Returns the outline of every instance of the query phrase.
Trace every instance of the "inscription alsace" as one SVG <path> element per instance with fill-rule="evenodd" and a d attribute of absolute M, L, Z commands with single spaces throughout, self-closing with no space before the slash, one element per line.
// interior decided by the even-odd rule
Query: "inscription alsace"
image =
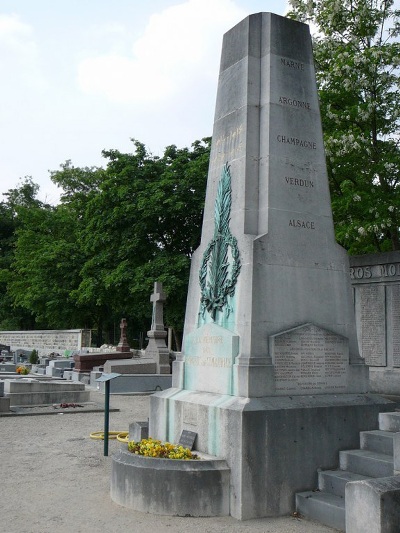
<path fill-rule="evenodd" d="M 308 140 L 296 138 L 297 137 L 290 137 L 283 135 L 278 135 L 277 138 L 278 142 L 286 144 L 289 144 L 293 146 L 297 146 L 309 149 L 316 150 L 317 148 L 316 142 Z"/>
<path fill-rule="evenodd" d="M 313 221 L 303 220 L 297 219 L 290 219 L 289 222 L 289 226 L 291 227 L 302 228 L 312 230 L 316 229 L 315 228 L 315 222 Z"/>

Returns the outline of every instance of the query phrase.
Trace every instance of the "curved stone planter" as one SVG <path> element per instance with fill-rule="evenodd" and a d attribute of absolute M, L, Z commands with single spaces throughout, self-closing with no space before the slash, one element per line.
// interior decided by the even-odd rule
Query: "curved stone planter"
<path fill-rule="evenodd" d="M 111 499 L 121 505 L 138 511 L 156 514 L 186 516 L 229 516 L 229 496 L 230 470 L 225 460 L 212 459 L 190 460 L 178 460 L 151 458 L 133 454 L 129 452 L 125 444 L 112 458 L 111 485 Z"/>

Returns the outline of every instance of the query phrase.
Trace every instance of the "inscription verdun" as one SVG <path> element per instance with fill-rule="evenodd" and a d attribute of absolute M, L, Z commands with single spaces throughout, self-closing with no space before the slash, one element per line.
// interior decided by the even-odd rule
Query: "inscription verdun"
<path fill-rule="evenodd" d="M 276 384 L 276 392 L 288 393 L 293 392 L 344 391 L 347 385 L 346 383 L 348 356 L 344 338 L 311 325 L 275 336 L 273 349 Z"/>

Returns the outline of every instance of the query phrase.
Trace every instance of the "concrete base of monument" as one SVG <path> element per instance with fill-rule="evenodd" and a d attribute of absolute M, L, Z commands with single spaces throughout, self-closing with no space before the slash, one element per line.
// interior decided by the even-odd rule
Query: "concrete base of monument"
<path fill-rule="evenodd" d="M 295 494 L 300 491 L 311 490 L 317 485 L 317 469 L 334 469 L 338 464 L 340 450 L 359 448 L 359 431 L 378 429 L 378 412 L 393 410 L 393 403 L 376 395 L 366 394 L 319 395 L 248 398 L 189 391 L 175 388 L 152 394 L 150 405 L 149 434 L 154 438 L 177 442 L 183 429 L 197 432 L 196 450 L 225 459 L 231 471 L 230 490 L 230 514 L 239 520 L 287 515 L 295 510 Z"/>
<path fill-rule="evenodd" d="M 130 453 L 127 449 L 127 445 L 123 445 L 119 451 L 112 458 L 111 485 L 111 499 L 121 505 L 142 512 L 174 516 L 229 516 L 229 492 L 230 470 L 225 460 L 214 458 L 203 458 L 199 460 L 175 460 L 146 457 Z"/>
<path fill-rule="evenodd" d="M 383 368 L 375 367 L 370 367 L 369 370 L 370 387 L 374 392 L 387 395 L 393 395 L 400 396 L 400 368 L 393 368 L 381 367 Z"/>

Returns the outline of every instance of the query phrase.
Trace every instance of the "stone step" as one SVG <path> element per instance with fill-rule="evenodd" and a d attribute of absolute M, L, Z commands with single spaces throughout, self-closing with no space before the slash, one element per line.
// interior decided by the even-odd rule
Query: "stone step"
<path fill-rule="evenodd" d="M 345 529 L 345 503 L 344 498 L 338 496 L 327 492 L 318 492 L 309 491 L 296 494 L 296 509 L 303 517 L 317 521 L 327 526 L 344 531 Z"/>
<path fill-rule="evenodd" d="M 388 413 L 379 413 L 379 429 L 387 431 L 396 432 L 400 432 L 400 412 L 390 412 Z"/>
<path fill-rule="evenodd" d="M 340 470 L 328 470 L 326 471 L 320 471 L 318 474 L 318 486 L 320 491 L 324 491 L 344 498 L 345 494 L 345 487 L 348 481 L 358 481 L 368 479 L 366 476 L 352 472 L 348 471 Z"/>
<path fill-rule="evenodd" d="M 348 450 L 348 451 L 339 451 L 339 462 L 341 470 L 345 470 L 364 475 L 368 477 L 377 478 L 381 477 L 392 476 L 394 471 L 393 456 L 388 455 L 366 450 Z"/>
<path fill-rule="evenodd" d="M 377 430 L 370 431 L 364 431 L 360 432 L 360 445 L 361 449 L 365 450 L 374 451 L 380 453 L 389 455 L 393 455 L 393 441 L 394 433 L 389 431 Z"/>

